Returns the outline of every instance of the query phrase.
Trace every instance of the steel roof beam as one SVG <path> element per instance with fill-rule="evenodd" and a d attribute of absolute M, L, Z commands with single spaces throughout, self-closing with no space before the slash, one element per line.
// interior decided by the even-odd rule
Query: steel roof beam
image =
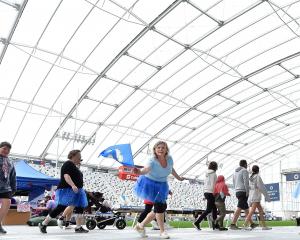
<path fill-rule="evenodd" d="M 196 104 L 191 108 L 186 111 L 176 118 L 169 123 L 156 133 L 154 136 L 155 137 L 165 130 L 167 128 L 176 121 L 184 116 L 195 108 L 204 103 L 228 89 L 245 80 L 266 70 L 280 63 L 288 60 L 298 56 L 300 55 L 300 52 L 296 52 L 296 53 L 276 61 L 261 68 L 236 81 L 219 90 Z M 134 154 L 134 158 L 135 157 L 151 142 L 152 138 L 151 138 Z"/>
<path fill-rule="evenodd" d="M 17 15 L 13 25 L 10 31 L 9 35 L 5 41 L 3 49 L 0 56 L 0 64 L 1 64 L 7 50 L 9 44 L 17 27 L 17 26 L 25 8 L 28 1 L 29 0 L 24 0 L 22 4 L 18 10 L 18 14 Z"/>
<path fill-rule="evenodd" d="M 176 0 L 167 8 L 160 14 L 146 27 L 126 46 L 121 50 L 118 54 L 104 69 L 88 88 L 86 90 L 74 105 L 53 135 L 45 148 L 42 153 L 41 156 L 42 157 L 44 156 L 60 130 L 66 123 L 70 116 L 74 113 L 76 109 L 78 104 L 80 104 L 83 100 L 93 88 L 100 80 L 100 79 L 106 75 L 106 74 L 124 54 L 126 54 L 131 47 L 133 46 L 148 32 L 160 21 L 168 14 L 180 4 L 183 0 Z"/>
<path fill-rule="evenodd" d="M 282 146 L 278 148 L 274 149 L 271 151 L 256 159 L 248 163 L 248 165 L 252 164 L 259 161 L 260 160 L 272 154 L 285 148 L 289 146 L 293 146 L 296 143 L 300 142 L 300 139 L 298 139 L 288 144 Z M 230 176 L 226 178 L 226 180 L 230 179 L 233 175 L 232 173 Z M 282 158 L 282 156 L 280 156 L 276 159 L 278 159 Z M 290 151 L 293 152 L 298 151 L 296 150 L 294 151 Z M 290 153 L 288 153 L 283 154 L 286 155 Z"/>
<path fill-rule="evenodd" d="M 182 173 L 182 175 L 186 174 L 188 172 L 199 163 L 209 156 L 209 155 L 225 145 L 235 139 L 242 136 L 251 131 L 256 129 L 258 127 L 262 126 L 267 123 L 274 120 L 276 118 L 281 117 L 300 110 L 300 108 L 296 108 L 289 111 L 276 116 L 269 119 L 263 122 L 258 124 L 247 130 L 237 135 L 215 148 L 210 152 L 201 158 L 193 164 Z"/>
<path fill-rule="evenodd" d="M 0 3 L 2 3 L 14 8 L 19 11 L 20 7 L 20 5 L 16 3 L 14 3 L 4 0 L 0 0 Z"/>

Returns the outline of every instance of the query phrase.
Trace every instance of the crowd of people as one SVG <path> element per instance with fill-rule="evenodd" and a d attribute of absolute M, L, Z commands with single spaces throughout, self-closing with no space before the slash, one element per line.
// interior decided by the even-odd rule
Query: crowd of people
<path fill-rule="evenodd" d="M 268 195 L 264 184 L 259 174 L 259 168 L 256 164 L 252 168 L 252 174 L 249 178 L 249 173 L 247 169 L 248 165 L 246 160 L 241 160 L 239 164 L 240 165 L 235 171 L 233 175 L 233 184 L 238 202 L 230 228 L 232 230 L 238 230 L 242 229 L 237 226 L 237 222 L 243 210 L 246 216 L 243 229 L 252 230 L 260 225 L 252 222 L 252 217 L 257 208 L 259 212 L 259 217 L 263 230 L 270 230 L 271 228 L 266 226 L 264 219 L 264 213 L 261 205 L 262 195 L 264 195 L 267 202 L 271 201 Z M 194 223 L 194 225 L 197 230 L 201 230 L 200 225 L 202 221 L 206 218 L 208 214 L 212 213 L 212 228 L 222 231 L 227 231 L 228 229 L 224 227 L 223 221 L 226 214 L 226 209 L 225 202 L 226 196 L 230 196 L 224 176 L 222 175 L 217 176 L 216 171 L 218 170 L 218 166 L 216 162 L 213 161 L 209 163 L 208 170 L 206 174 L 205 185 L 205 191 L 204 195 L 207 201 L 207 208 L 197 219 Z M 219 217 L 217 217 L 217 210 L 219 210 Z"/>
<path fill-rule="evenodd" d="M 149 159 L 143 168 L 134 168 L 134 173 L 140 175 L 135 185 L 134 190 L 135 195 L 144 200 L 145 206 L 145 210 L 140 216 L 137 224 L 134 229 L 138 232 L 141 237 L 146 237 L 145 225 L 156 219 L 160 234 L 160 238 L 165 239 L 169 238 L 165 228 L 165 214 L 167 207 L 167 202 L 168 195 L 173 193 L 169 190 L 168 180 L 168 176 L 172 174 L 178 181 L 184 181 L 186 178 L 179 176 L 173 166 L 173 160 L 169 152 L 168 146 L 166 142 L 160 141 L 153 146 L 153 157 Z M 86 233 L 89 231 L 83 228 L 84 220 L 83 214 L 85 208 L 89 209 L 94 204 L 98 209 L 102 206 L 97 203 L 102 196 L 86 192 L 83 188 L 83 175 L 79 168 L 82 160 L 80 150 L 71 150 L 68 155 L 68 160 L 61 166 L 60 181 L 55 194 L 55 200 L 50 197 L 46 197 L 43 205 L 37 209 L 45 219 L 39 226 L 41 233 L 47 233 L 47 226 L 52 219 L 58 218 L 58 226 L 68 226 L 73 212 L 75 213 L 76 219 L 75 233 Z M 246 160 L 241 160 L 238 167 L 233 174 L 233 184 L 238 202 L 237 206 L 230 229 L 235 230 L 241 229 L 236 225 L 242 210 L 246 215 L 243 229 L 250 230 L 259 226 L 252 221 L 252 215 L 258 210 L 260 217 L 261 225 L 263 230 L 269 230 L 272 228 L 266 226 L 263 209 L 260 202 L 264 194 L 266 202 L 270 200 L 262 180 L 259 174 L 259 168 L 256 164 L 252 168 L 252 172 L 250 177 L 247 169 L 248 165 Z M 207 201 L 207 207 L 193 224 L 197 230 L 201 230 L 201 223 L 210 213 L 212 216 L 212 228 L 222 231 L 229 230 L 224 225 L 223 221 L 226 215 L 226 209 L 225 200 L 230 194 L 223 175 L 217 176 L 218 164 L 213 161 L 209 163 L 204 182 L 204 196 Z M 0 143 L 0 197 L 2 204 L 0 210 L 0 233 L 5 234 L 6 232 L 2 226 L 2 222 L 8 211 L 12 197 L 16 191 L 16 173 L 13 163 L 9 160 L 8 156 L 10 152 L 11 146 L 7 141 Z"/>
<path fill-rule="evenodd" d="M 135 168 L 135 173 L 140 175 L 134 189 L 136 195 L 145 200 L 145 209 L 134 229 L 139 233 L 141 237 L 147 237 L 145 230 L 146 225 L 156 218 L 160 231 L 160 237 L 168 240 L 169 236 L 165 230 L 163 217 L 167 207 L 166 201 L 168 196 L 169 191 L 167 179 L 171 173 L 177 180 L 182 181 L 186 179 L 178 175 L 173 166 L 173 160 L 169 153 L 168 143 L 160 141 L 155 144 L 153 148 L 153 156 L 143 169 Z M 263 231 L 272 229 L 266 226 L 264 219 L 264 213 L 261 205 L 262 193 L 266 201 L 270 201 L 268 194 L 259 173 L 259 168 L 256 164 L 252 168 L 252 174 L 249 179 L 249 173 L 247 169 L 248 165 L 246 160 L 241 160 L 238 167 L 233 174 L 233 184 L 238 202 L 237 208 L 234 214 L 233 220 L 230 226 L 230 230 L 237 230 L 241 229 L 236 225 L 242 210 L 246 213 L 246 218 L 243 228 L 247 230 L 251 230 L 259 226 L 252 221 L 252 216 L 258 208 L 261 223 Z M 223 223 L 226 213 L 225 198 L 230 195 L 224 176 L 222 175 L 217 176 L 218 164 L 214 161 L 209 163 L 204 182 L 204 196 L 207 201 L 207 205 L 206 209 L 196 220 L 193 224 L 197 230 L 201 230 L 201 222 L 210 214 L 212 214 L 212 228 L 222 231 L 228 230 Z M 219 210 L 219 216 L 216 214 Z"/>

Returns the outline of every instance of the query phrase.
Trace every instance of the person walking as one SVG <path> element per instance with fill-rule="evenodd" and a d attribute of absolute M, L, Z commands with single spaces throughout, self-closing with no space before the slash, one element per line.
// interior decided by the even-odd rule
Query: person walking
<path fill-rule="evenodd" d="M 178 181 L 182 181 L 186 178 L 179 176 L 173 167 L 173 160 L 169 153 L 169 149 L 167 143 L 162 141 L 159 141 L 154 145 L 153 150 L 153 156 L 148 162 L 146 166 L 142 169 L 135 168 L 134 173 L 140 175 L 134 187 L 134 191 L 136 195 L 140 198 L 144 200 L 146 199 L 154 204 L 154 211 L 149 213 L 144 220 L 140 223 L 136 223 L 135 229 L 142 237 L 146 237 L 145 228 L 146 225 L 156 218 L 158 225 L 160 229 L 160 238 L 165 239 L 171 238 L 166 232 L 164 226 L 164 214 L 167 208 L 167 204 L 166 202 L 169 192 L 168 177 L 171 173 Z"/>
<path fill-rule="evenodd" d="M 262 195 L 264 195 L 266 202 L 270 202 L 271 201 L 266 189 L 266 188 L 260 175 L 259 174 L 259 167 L 255 164 L 252 168 L 252 174 L 250 177 L 250 185 L 249 200 L 250 210 L 245 220 L 245 221 L 244 225 L 246 230 L 253 230 L 250 226 L 250 221 L 257 208 L 259 212 L 259 217 L 262 228 L 262 230 L 271 230 L 272 228 L 267 226 L 265 222 L 263 209 L 261 205 Z"/>
<path fill-rule="evenodd" d="M 231 230 L 239 230 L 242 228 L 239 228 L 236 224 L 240 215 L 242 210 L 244 210 L 246 217 L 249 213 L 249 210 L 248 199 L 250 187 L 249 186 L 249 173 L 247 170 L 248 165 L 246 160 L 240 160 L 239 165 L 239 166 L 235 171 L 233 175 L 233 185 L 236 193 L 236 197 L 238 200 L 237 208 L 234 214 L 234 217 L 230 227 Z M 260 225 L 254 223 L 251 218 L 250 221 L 250 226 L 251 228 L 255 228 Z"/>
<path fill-rule="evenodd" d="M 76 165 L 80 165 L 81 159 L 81 154 L 80 150 L 73 150 L 69 152 L 68 157 L 69 160 L 65 162 L 61 168 L 60 182 L 56 191 L 55 198 L 57 205 L 55 209 L 49 214 L 43 222 L 39 224 L 39 226 L 41 233 L 47 233 L 46 229 L 48 224 L 52 219 L 57 217 L 61 213 L 69 206 L 75 207 L 75 212 L 77 215 L 76 220 L 76 224 L 75 233 L 86 233 L 89 231 L 82 227 L 83 221 L 83 213 L 84 209 L 88 204 L 86 194 L 83 188 L 83 174 Z"/>
<path fill-rule="evenodd" d="M 215 203 L 214 191 L 217 178 L 216 172 L 218 168 L 218 164 L 214 161 L 213 161 L 209 163 L 208 170 L 206 174 L 206 176 L 204 184 L 204 196 L 207 201 L 207 205 L 206 209 L 198 218 L 193 224 L 194 226 L 197 230 L 201 230 L 200 225 L 203 220 L 207 217 L 209 213 L 213 213 L 212 214 L 213 219 L 212 226 L 214 230 L 216 228 L 217 210 Z"/>
<path fill-rule="evenodd" d="M 228 229 L 224 227 L 224 219 L 226 215 L 226 208 L 225 201 L 227 196 L 231 196 L 230 195 L 227 184 L 225 183 L 225 179 L 223 175 L 219 175 L 217 179 L 217 180 L 214 191 L 215 203 L 216 206 L 219 212 L 219 216 L 216 221 L 216 223 L 219 227 L 219 230 L 222 231 L 227 231 Z"/>
<path fill-rule="evenodd" d="M 6 216 L 10 207 L 12 197 L 16 191 L 16 173 L 14 165 L 8 157 L 9 154 L 11 149 L 11 144 L 7 142 L 1 142 L 0 145 L 0 199 L 1 203 L 0 214 L 0 234 L 6 234 L 7 232 L 2 226 L 2 222 Z"/>

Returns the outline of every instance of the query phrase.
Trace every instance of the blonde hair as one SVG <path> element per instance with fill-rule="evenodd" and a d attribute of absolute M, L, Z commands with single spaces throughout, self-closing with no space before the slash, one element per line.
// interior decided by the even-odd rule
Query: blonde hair
<path fill-rule="evenodd" d="M 159 141 L 155 143 L 153 147 L 153 155 L 157 160 L 158 158 L 158 157 L 155 152 L 156 148 L 160 145 L 164 145 L 165 146 L 167 151 L 166 150 L 166 155 L 164 156 L 168 156 L 169 154 L 169 148 L 166 142 L 162 141 Z"/>

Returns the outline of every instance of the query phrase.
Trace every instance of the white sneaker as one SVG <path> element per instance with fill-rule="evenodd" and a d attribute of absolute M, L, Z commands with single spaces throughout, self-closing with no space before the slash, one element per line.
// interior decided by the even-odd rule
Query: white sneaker
<path fill-rule="evenodd" d="M 173 227 L 169 225 L 170 224 L 164 223 L 164 229 L 171 229 Z"/>
<path fill-rule="evenodd" d="M 254 229 L 249 226 L 246 227 L 246 226 L 242 228 L 247 231 L 252 231 Z"/>
<path fill-rule="evenodd" d="M 136 226 L 134 228 L 135 232 L 136 230 L 142 238 L 146 238 L 149 236 L 146 235 L 145 228 L 141 228 L 138 223 L 137 225 L 136 223 Z"/>
<path fill-rule="evenodd" d="M 160 234 L 160 238 L 163 239 L 170 239 L 170 236 L 165 232 L 164 232 Z"/>
<path fill-rule="evenodd" d="M 262 227 L 262 230 L 272 230 L 272 227 L 271 227 L 265 226 L 267 227 Z"/>
<path fill-rule="evenodd" d="M 70 225 L 66 226 L 64 226 L 64 230 L 67 230 L 72 229 L 74 228 Z"/>
<path fill-rule="evenodd" d="M 57 219 L 57 225 L 62 229 L 64 225 L 64 221 L 60 219 Z"/>
<path fill-rule="evenodd" d="M 160 229 L 156 221 L 152 220 L 151 222 L 152 228 L 152 230 L 160 230 Z"/>

